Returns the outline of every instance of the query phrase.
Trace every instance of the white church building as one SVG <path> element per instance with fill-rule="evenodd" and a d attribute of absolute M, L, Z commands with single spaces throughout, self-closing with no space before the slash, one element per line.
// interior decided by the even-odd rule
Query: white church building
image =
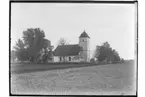
<path fill-rule="evenodd" d="M 90 60 L 90 46 L 89 48 L 90 42 L 89 43 L 90 39 L 90 38 L 86 32 L 84 31 L 79 37 L 79 42 L 78 44 L 74 44 L 70 45 L 71 44 L 67 45 L 58 45 L 54 51 L 53 56 L 53 61 L 56 62 L 89 62 Z"/>

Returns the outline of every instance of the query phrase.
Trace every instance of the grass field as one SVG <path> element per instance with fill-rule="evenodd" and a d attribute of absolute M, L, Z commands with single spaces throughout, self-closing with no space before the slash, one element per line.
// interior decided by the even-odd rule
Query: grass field
<path fill-rule="evenodd" d="M 21 73 L 35 72 L 42 71 L 50 70 L 63 69 L 71 68 L 82 67 L 91 66 L 95 66 L 98 64 L 92 64 L 84 63 L 82 64 L 78 63 L 80 64 L 74 63 L 75 64 L 69 63 L 53 64 L 49 63 L 51 64 L 15 64 L 17 65 L 13 64 L 11 66 L 11 73 L 18 73 L 16 74 Z"/>
<path fill-rule="evenodd" d="M 91 66 L 76 68 L 59 69 L 53 70 L 49 70 L 34 72 L 24 73 L 12 73 L 11 78 L 11 92 L 14 94 L 46 94 L 51 95 L 56 94 L 61 95 L 61 94 L 65 95 L 66 94 L 73 95 L 77 95 L 81 94 L 82 95 L 89 94 L 94 95 L 92 94 L 99 95 L 111 95 L 119 95 L 123 95 L 136 94 L 136 66 L 132 63 L 134 62 L 126 62 L 123 64 L 113 64 L 105 65 Z"/>

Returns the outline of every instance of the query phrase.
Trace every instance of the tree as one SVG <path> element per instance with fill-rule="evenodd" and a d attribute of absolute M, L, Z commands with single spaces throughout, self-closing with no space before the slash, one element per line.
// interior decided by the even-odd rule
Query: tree
<path fill-rule="evenodd" d="M 45 40 L 45 36 L 44 31 L 39 28 L 34 28 L 36 29 L 31 28 L 29 29 L 27 29 L 27 30 L 23 32 L 23 39 L 27 47 L 29 53 L 29 57 L 31 62 L 35 62 L 39 59 L 40 51 L 42 51 L 44 49 L 45 52 L 46 48 L 50 46 L 50 41 L 46 39 Z"/>
<path fill-rule="evenodd" d="M 13 61 L 17 58 L 16 55 L 16 51 L 12 50 L 11 53 L 11 62 L 15 62 Z"/>
<path fill-rule="evenodd" d="M 24 61 L 28 60 L 28 53 L 24 43 L 21 39 L 17 39 L 19 40 L 17 41 L 15 46 L 14 47 L 15 51 L 15 55 L 18 59 L 20 61 Z"/>
<path fill-rule="evenodd" d="M 20 51 L 21 49 L 25 49 L 25 45 L 23 41 L 21 39 L 17 39 L 19 40 L 17 41 L 15 47 L 14 45 L 14 49 L 17 51 Z"/>
<path fill-rule="evenodd" d="M 32 62 L 36 62 L 38 61 L 42 51 L 44 51 L 48 48 L 50 47 L 50 42 L 47 38 L 46 40 L 45 37 L 44 31 L 39 28 L 30 28 L 25 31 L 23 31 L 23 42 L 22 40 L 18 40 L 18 42 L 15 47 L 14 47 L 17 52 L 17 56 L 20 57 L 20 56 L 22 57 L 27 56 L 27 58 L 26 59 Z"/>
<path fill-rule="evenodd" d="M 68 43 L 68 41 L 66 39 L 62 38 L 60 38 L 59 42 L 58 40 L 58 45 L 67 45 Z"/>
<path fill-rule="evenodd" d="M 50 48 L 44 49 L 41 53 L 41 58 L 40 56 L 39 62 L 44 63 L 46 63 L 51 60 L 52 62 L 53 58 L 53 54 L 52 47 Z"/>
<path fill-rule="evenodd" d="M 94 50 L 93 58 L 97 58 L 99 56 L 100 52 L 100 47 L 102 46 L 97 45 L 96 48 L 95 52 Z"/>
<path fill-rule="evenodd" d="M 94 54 L 94 57 L 98 59 L 96 60 L 99 60 L 101 62 L 106 61 L 108 63 L 117 63 L 115 62 L 120 61 L 120 57 L 117 51 L 116 50 L 111 48 L 109 43 L 107 42 L 103 43 L 101 46 L 97 46 Z"/>

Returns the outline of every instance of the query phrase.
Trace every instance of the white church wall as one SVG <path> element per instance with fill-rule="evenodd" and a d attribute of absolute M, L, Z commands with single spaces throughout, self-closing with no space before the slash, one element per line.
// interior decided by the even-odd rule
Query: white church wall
<path fill-rule="evenodd" d="M 75 59 L 76 56 L 66 56 L 65 59 L 65 61 L 70 62 L 80 62 L 80 60 L 79 59 Z M 71 60 L 68 59 L 71 58 Z"/>
<path fill-rule="evenodd" d="M 77 56 L 67 56 L 65 57 L 64 58 L 65 58 L 65 62 L 74 62 L 79 62 L 83 60 L 75 58 Z M 60 56 L 54 56 L 54 62 L 60 62 L 64 62 L 63 59 L 62 57 L 62 61 L 60 61 Z M 69 59 L 69 57 L 71 57 L 71 61 Z"/>
<path fill-rule="evenodd" d="M 71 61 L 69 62 L 80 62 L 80 60 L 74 57 L 77 57 L 75 56 L 69 56 L 71 57 Z"/>
<path fill-rule="evenodd" d="M 58 56 L 54 56 L 54 62 L 59 62 L 60 60 Z"/>

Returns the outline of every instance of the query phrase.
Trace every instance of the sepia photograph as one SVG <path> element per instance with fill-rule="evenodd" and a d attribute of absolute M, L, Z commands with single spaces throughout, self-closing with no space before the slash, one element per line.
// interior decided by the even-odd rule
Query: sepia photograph
<path fill-rule="evenodd" d="M 137 66 L 138 68 L 137 59 L 137 2 L 125 3 L 98 3 L 80 2 L 76 3 L 72 2 L 30 2 L 32 3 L 26 2 L 10 2 L 10 70 L 10 80 L 10 94 L 13 95 L 137 95 Z"/>

